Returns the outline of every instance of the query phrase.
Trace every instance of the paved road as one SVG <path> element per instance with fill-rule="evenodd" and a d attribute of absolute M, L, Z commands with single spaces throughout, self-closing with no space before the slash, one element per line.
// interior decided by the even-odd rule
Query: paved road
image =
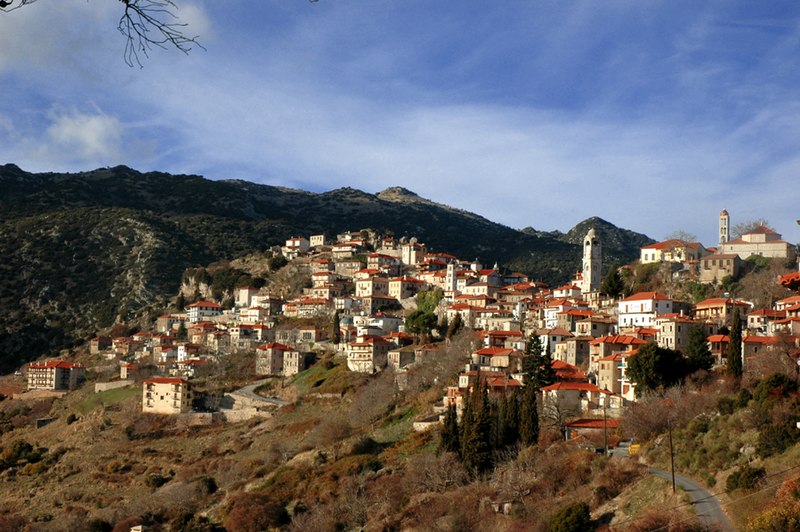
<path fill-rule="evenodd" d="M 676 485 L 685 491 L 693 504 L 695 511 L 697 515 L 705 526 L 712 530 L 718 530 L 721 532 L 727 532 L 735 530 L 727 516 L 722 509 L 717 499 L 698 483 L 690 478 L 676 474 L 675 477 Z M 670 472 L 652 468 L 648 468 L 649 473 L 671 482 L 671 476 Z"/>
<path fill-rule="evenodd" d="M 254 392 L 255 388 L 264 384 L 269 380 L 265 379 L 248 384 L 232 393 L 240 394 L 251 399 L 258 400 L 278 405 L 279 406 L 284 406 L 289 404 L 288 402 L 276 397 L 266 397 L 259 395 Z"/>

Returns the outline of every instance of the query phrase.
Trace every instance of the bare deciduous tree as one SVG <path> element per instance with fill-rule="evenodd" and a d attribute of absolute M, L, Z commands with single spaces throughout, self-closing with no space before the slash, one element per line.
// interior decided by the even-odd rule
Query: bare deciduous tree
<path fill-rule="evenodd" d="M 767 219 L 761 218 L 757 218 L 755 219 L 749 220 L 736 224 L 731 227 L 731 238 L 739 238 L 743 235 L 761 226 L 764 226 L 770 229 L 773 229 Z"/>
<path fill-rule="evenodd" d="M 176 3 L 171 0 L 118 0 L 124 7 L 117 28 L 126 40 L 124 59 L 129 66 L 142 66 L 141 56 L 148 57 L 150 52 L 154 47 L 163 48 L 173 47 L 178 50 L 187 54 L 195 47 L 204 48 L 197 40 L 198 36 L 192 36 L 186 33 L 187 24 L 180 21 L 176 13 L 179 8 Z M 32 4 L 38 0 L 0 0 L 0 10 L 8 12 Z"/>
<path fill-rule="evenodd" d="M 693 234 L 682 229 L 677 229 L 665 236 L 665 240 L 680 240 L 684 242 L 697 242 L 697 235 Z"/>

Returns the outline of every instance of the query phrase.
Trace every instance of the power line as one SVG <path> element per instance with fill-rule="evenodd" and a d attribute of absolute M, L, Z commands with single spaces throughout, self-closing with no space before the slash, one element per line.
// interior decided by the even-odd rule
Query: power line
<path fill-rule="evenodd" d="M 715 493 L 709 493 L 709 495 L 695 500 L 684 503 L 665 509 L 666 512 L 679 509 L 684 507 L 701 503 L 713 499 L 717 498 L 721 495 L 734 491 L 726 489 Z M 777 486 L 784 481 L 771 484 L 737 499 L 731 501 L 729 504 L 735 504 L 758 493 Z M 800 468 L 800 464 L 766 475 L 764 479 L 774 477 L 796 469 Z M 641 519 L 640 517 L 630 517 L 614 524 L 618 525 Z M 697 516 L 692 516 L 676 522 L 678 523 L 692 519 Z M 653 530 L 663 530 L 667 526 Z"/>

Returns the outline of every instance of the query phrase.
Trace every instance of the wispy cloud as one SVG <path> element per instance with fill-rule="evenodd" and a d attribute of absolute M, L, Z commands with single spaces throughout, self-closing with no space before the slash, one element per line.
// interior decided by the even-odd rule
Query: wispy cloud
<path fill-rule="evenodd" d="M 47 130 L 48 143 L 44 151 L 59 158 L 66 157 L 85 164 L 89 164 L 93 161 L 100 161 L 113 162 L 119 158 L 121 151 L 122 129 L 120 122 L 115 118 L 98 111 L 91 114 L 84 114 L 76 112 L 54 115 L 51 124 Z"/>
<path fill-rule="evenodd" d="M 139 168 L 201 173 L 211 178 L 237 178 L 321 190 L 350 185 L 373 192 L 399 183 L 437 201 L 468 209 L 510 226 L 564 229 L 593 214 L 658 238 L 677 228 L 688 229 L 709 244 L 714 243 L 718 211 L 725 206 L 735 218 L 767 216 L 790 241 L 799 239 L 794 221 L 800 194 L 782 184 L 797 172 L 800 149 L 800 10 L 787 1 L 782 10 L 769 6 L 656 2 L 643 6 L 627 2 L 552 4 L 464 2 L 457 7 L 426 2 L 208 3 L 181 1 L 179 15 L 209 48 L 186 56 L 170 51 L 155 54 L 142 71 L 123 66 L 113 3 L 52 2 L 50 11 L 30 9 L 13 27 L 0 17 L 0 81 L 17 95 L 17 105 L 3 111 L 18 140 L 0 146 L 0 156 L 15 161 L 28 160 L 39 171 L 121 163 Z"/>

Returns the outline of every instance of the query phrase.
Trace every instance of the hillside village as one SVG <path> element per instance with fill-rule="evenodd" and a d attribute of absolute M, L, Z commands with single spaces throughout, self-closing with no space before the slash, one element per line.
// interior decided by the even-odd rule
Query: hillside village
<path fill-rule="evenodd" d="M 434 381 L 441 394 L 430 410 L 421 412 L 412 425 L 415 431 L 446 430 L 449 414 L 461 419 L 472 398 L 482 393 L 497 399 L 521 394 L 531 386 L 532 369 L 550 368 L 536 382 L 539 423 L 570 439 L 603 452 L 631 437 L 619 429 L 625 414 L 645 393 L 660 390 L 697 371 L 722 375 L 731 372 L 732 356 L 741 376 L 755 380 L 777 372 L 796 375 L 800 362 L 800 269 L 773 281 L 786 287 L 785 296 L 766 309 L 727 294 L 695 301 L 676 299 L 658 291 L 625 292 L 621 277 L 627 266 L 603 272 L 603 243 L 593 228 L 584 237 L 582 268 L 563 286 L 550 287 L 527 276 L 429 248 L 422 242 L 365 230 L 342 233 L 330 240 L 324 235 L 298 236 L 272 248 L 269 260 L 276 271 L 293 267 L 295 289 L 261 281 L 236 287 L 216 300 L 208 284 L 187 271 L 176 311 L 160 314 L 151 329 L 143 327 L 129 334 L 96 336 L 83 356 L 34 362 L 22 370 L 28 389 L 14 394 L 14 400 L 60 396 L 82 387 L 88 375 L 102 373 L 86 364 L 99 363 L 114 370 L 105 381 L 91 378 L 95 392 L 134 387 L 140 396 L 142 413 L 182 417 L 187 425 L 197 426 L 270 418 L 277 408 L 292 404 L 292 398 L 282 395 L 283 383 L 326 361 L 340 360 L 352 374 L 390 375 L 395 389 L 404 389 L 433 362 L 447 359 L 458 372 L 451 382 Z M 640 265 L 653 265 L 672 279 L 687 279 L 720 291 L 725 278 L 738 278 L 753 256 L 786 261 L 795 260 L 795 249 L 768 227 L 758 227 L 736 239 L 730 239 L 728 212 L 720 215 L 720 243 L 715 247 L 672 239 L 641 248 Z M 251 387 L 214 389 L 209 384 L 234 357 L 241 362 L 235 382 L 252 382 Z M 655 365 L 658 375 L 637 379 L 645 371 L 636 361 L 656 354 L 665 356 L 669 367 Z M 453 346 L 462 331 L 473 331 L 454 357 Z M 740 352 L 732 354 L 729 345 L 740 340 Z"/>
<path fill-rule="evenodd" d="M 453 331 L 463 327 L 479 333 L 457 382 L 448 387 L 442 404 L 456 404 L 460 410 L 465 393 L 485 383 L 494 396 L 515 390 L 524 384 L 523 363 L 532 334 L 538 336 L 542 352 L 551 361 L 557 379 L 541 389 L 542 404 L 574 417 L 620 416 L 623 408 L 636 399 L 637 383 L 627 375 L 628 361 L 650 342 L 685 354 L 693 327 L 702 329 L 714 364 L 709 369 L 724 369 L 728 362 L 729 328 L 736 312 L 743 322 L 742 357 L 744 372 L 758 372 L 781 363 L 793 366 L 800 353 L 800 296 L 790 295 L 763 309 L 732 297 L 713 297 L 695 303 L 677 300 L 651 290 L 617 298 L 601 291 L 602 243 L 593 229 L 584 236 L 583 268 L 570 283 L 552 288 L 519 274 L 431 250 L 415 239 L 404 241 L 366 230 L 340 234 L 331 242 L 324 235 L 290 238 L 274 252 L 297 266 L 309 284 L 295 297 L 252 286 L 236 287 L 231 308 L 223 308 L 222 301 L 197 300 L 185 306 L 185 312 L 165 314 L 156 319 L 155 329 L 121 337 L 98 336 L 91 341 L 90 352 L 119 363 L 119 385 L 129 385 L 141 367 L 151 367 L 143 385 L 143 411 L 159 413 L 185 413 L 193 409 L 191 380 L 200 369 L 234 352 L 253 354 L 252 374 L 261 377 L 290 377 L 310 367 L 325 351 L 345 358 L 350 371 L 372 374 L 391 366 L 399 382 L 424 358 L 436 358 Z M 763 225 L 732 241 L 729 234 L 729 214 L 723 210 L 720 216 L 720 244 L 715 248 L 673 239 L 641 248 L 641 264 L 667 264 L 674 277 L 688 277 L 706 284 L 719 284 L 724 277 L 738 277 L 748 256 L 794 259 L 796 249 Z M 84 367 L 67 361 L 52 360 L 27 366 L 28 390 L 73 390 L 83 379 Z M 417 308 L 419 294 L 433 296 L 425 313 Z"/>

